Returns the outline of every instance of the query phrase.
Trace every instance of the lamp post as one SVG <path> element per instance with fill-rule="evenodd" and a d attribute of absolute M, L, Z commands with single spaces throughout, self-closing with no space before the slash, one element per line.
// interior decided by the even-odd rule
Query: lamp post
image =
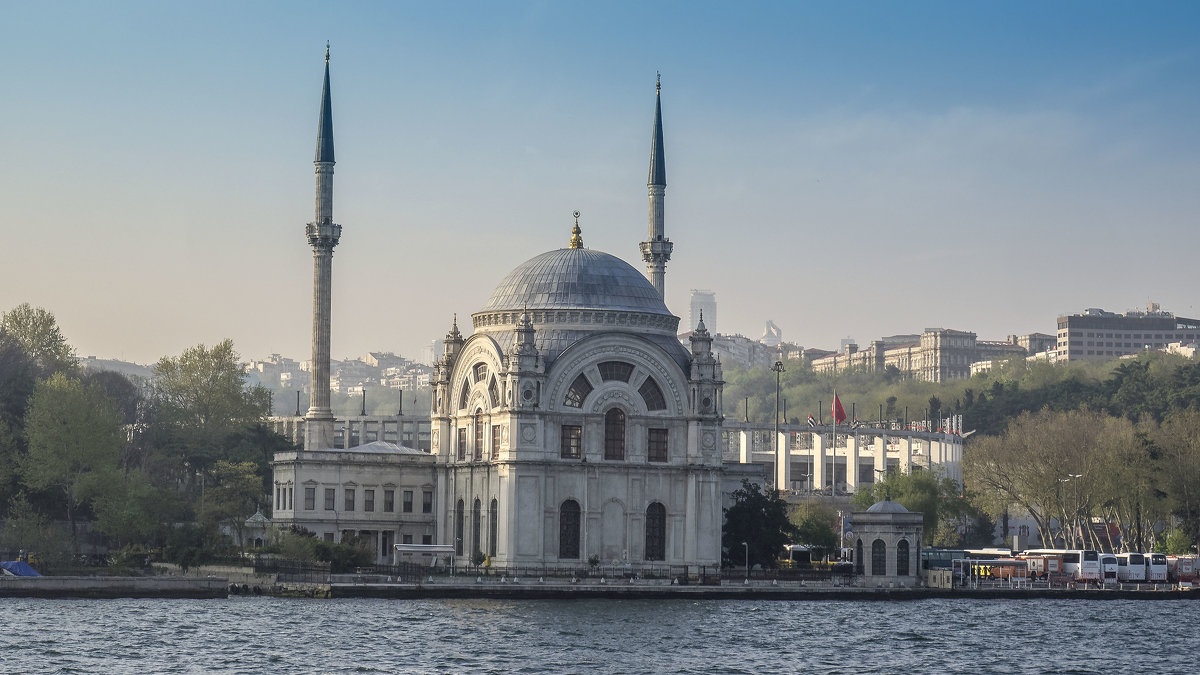
<path fill-rule="evenodd" d="M 748 542 L 742 542 L 744 547 L 745 563 L 745 583 L 749 583 L 749 571 L 750 567 L 749 562 L 748 546 Z"/>
<path fill-rule="evenodd" d="M 782 490 L 788 486 L 777 484 L 783 482 L 782 479 L 786 474 L 783 462 L 790 461 L 785 457 L 781 458 L 778 445 L 780 408 L 780 401 L 781 375 L 785 370 L 781 361 L 776 361 L 771 370 L 776 373 L 776 409 L 774 419 L 774 453 L 776 465 L 776 489 Z"/>

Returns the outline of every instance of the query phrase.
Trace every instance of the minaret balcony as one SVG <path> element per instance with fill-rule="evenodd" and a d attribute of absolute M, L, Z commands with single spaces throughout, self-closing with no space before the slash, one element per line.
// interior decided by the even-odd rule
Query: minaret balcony
<path fill-rule="evenodd" d="M 309 223 L 306 227 L 306 233 L 311 245 L 317 245 L 323 243 L 336 245 L 340 237 L 342 228 L 340 225 L 329 222 L 323 223 Z"/>
<path fill-rule="evenodd" d="M 645 241 L 640 243 L 643 260 L 657 262 L 665 262 L 669 260 L 673 249 L 673 243 L 668 239 L 664 238 L 659 240 Z"/>

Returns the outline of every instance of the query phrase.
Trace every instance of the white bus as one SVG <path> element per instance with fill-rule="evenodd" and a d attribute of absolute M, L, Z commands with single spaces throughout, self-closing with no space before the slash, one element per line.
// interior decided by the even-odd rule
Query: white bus
<path fill-rule="evenodd" d="M 1118 581 L 1118 561 L 1115 554 L 1103 553 L 1100 556 L 1103 583 L 1114 583 Z"/>
<path fill-rule="evenodd" d="M 1164 583 L 1168 581 L 1168 568 L 1166 555 L 1161 553 L 1150 553 L 1144 555 L 1145 559 L 1147 581 L 1154 583 Z"/>
<path fill-rule="evenodd" d="M 1095 581 L 1102 581 L 1102 571 L 1098 552 L 1094 550 L 1064 549 L 1031 549 L 1023 552 L 1023 555 L 1054 555 L 1061 556 L 1062 560 L 1063 573 L 1069 575 L 1073 580 L 1086 582 Z"/>
<path fill-rule="evenodd" d="M 1118 565 L 1118 581 L 1123 582 L 1137 583 L 1146 581 L 1146 568 L 1145 557 L 1142 553 L 1134 552 L 1122 553 L 1117 555 Z"/>

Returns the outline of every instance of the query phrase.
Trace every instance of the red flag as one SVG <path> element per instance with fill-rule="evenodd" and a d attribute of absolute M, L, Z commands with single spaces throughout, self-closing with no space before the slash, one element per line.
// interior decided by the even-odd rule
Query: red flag
<path fill-rule="evenodd" d="M 847 417 L 837 394 L 836 392 L 832 406 L 832 415 L 836 424 L 842 423 Z"/>

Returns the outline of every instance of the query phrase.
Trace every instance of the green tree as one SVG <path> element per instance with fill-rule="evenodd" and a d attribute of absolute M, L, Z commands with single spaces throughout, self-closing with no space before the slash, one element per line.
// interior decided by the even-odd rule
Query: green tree
<path fill-rule="evenodd" d="M 759 484 L 744 480 L 741 488 L 732 493 L 733 504 L 725 510 L 725 521 L 722 532 L 725 565 L 745 565 L 747 547 L 752 562 L 766 568 L 775 568 L 785 546 L 794 539 L 796 528 L 788 518 L 788 506 L 775 489 L 763 490 Z"/>
<path fill-rule="evenodd" d="M 22 551 L 33 557 L 44 561 L 57 562 L 65 558 L 69 552 L 70 540 L 66 533 L 48 517 L 35 511 L 23 494 L 18 494 L 11 499 L 7 509 L 9 515 L 0 531 L 0 549 L 15 553 Z"/>
<path fill-rule="evenodd" d="M 149 545 L 161 528 L 167 525 L 178 511 L 177 499 L 172 491 L 156 487 L 142 471 L 134 469 L 118 475 L 111 484 L 96 497 L 93 509 L 96 515 L 95 527 L 110 538 L 111 549 L 134 545 Z"/>
<path fill-rule="evenodd" d="M 246 376 L 238 364 L 238 356 L 229 339 L 210 348 L 200 345 L 186 350 L 177 358 L 163 358 L 154 367 L 152 428 L 150 442 L 169 462 L 185 485 L 195 488 L 196 477 L 207 474 L 217 460 L 229 458 L 230 442 L 236 443 L 238 434 L 264 420 L 269 410 L 270 395 L 263 387 L 246 387 Z"/>
<path fill-rule="evenodd" d="M 79 381 L 57 373 L 49 379 L 38 384 L 31 399 L 25 422 L 29 450 L 20 463 L 22 477 L 26 485 L 37 490 L 51 490 L 62 497 L 68 520 L 71 524 L 73 543 L 76 535 L 76 521 L 81 507 L 103 492 L 115 476 L 124 438 L 120 417 L 115 405 L 96 386 L 86 387 Z"/>
<path fill-rule="evenodd" d="M 959 544 L 959 529 L 966 526 L 965 520 L 973 517 L 973 512 L 966 500 L 962 498 L 956 481 L 929 470 L 916 470 L 910 473 L 888 472 L 881 482 L 860 486 L 851 500 L 858 509 L 865 510 L 880 500 L 890 499 L 902 505 L 910 511 L 923 513 L 924 544 L 942 546 Z"/>
<path fill-rule="evenodd" d="M 1156 545 L 1153 551 L 1173 555 L 1187 555 L 1193 552 L 1194 546 L 1194 540 L 1182 528 L 1174 527 L 1165 532 Z"/>
<path fill-rule="evenodd" d="M 232 462 L 218 459 L 211 473 L 211 482 L 205 486 L 198 514 L 201 521 L 212 528 L 222 525 L 230 526 L 237 534 L 239 542 L 244 541 L 243 533 L 245 520 L 254 514 L 263 498 L 261 481 L 258 475 L 258 466 L 252 462 Z"/>
<path fill-rule="evenodd" d="M 64 337 L 53 314 L 40 307 L 35 308 L 26 302 L 0 316 L 0 330 L 16 339 L 31 357 L 48 372 L 72 371 L 75 367 L 74 351 Z"/>
<path fill-rule="evenodd" d="M 795 543 L 808 545 L 813 561 L 827 556 L 836 557 L 840 546 L 838 530 L 838 513 L 831 507 L 811 499 L 793 507 L 790 512 L 790 519 L 796 529 L 794 539 Z"/>

